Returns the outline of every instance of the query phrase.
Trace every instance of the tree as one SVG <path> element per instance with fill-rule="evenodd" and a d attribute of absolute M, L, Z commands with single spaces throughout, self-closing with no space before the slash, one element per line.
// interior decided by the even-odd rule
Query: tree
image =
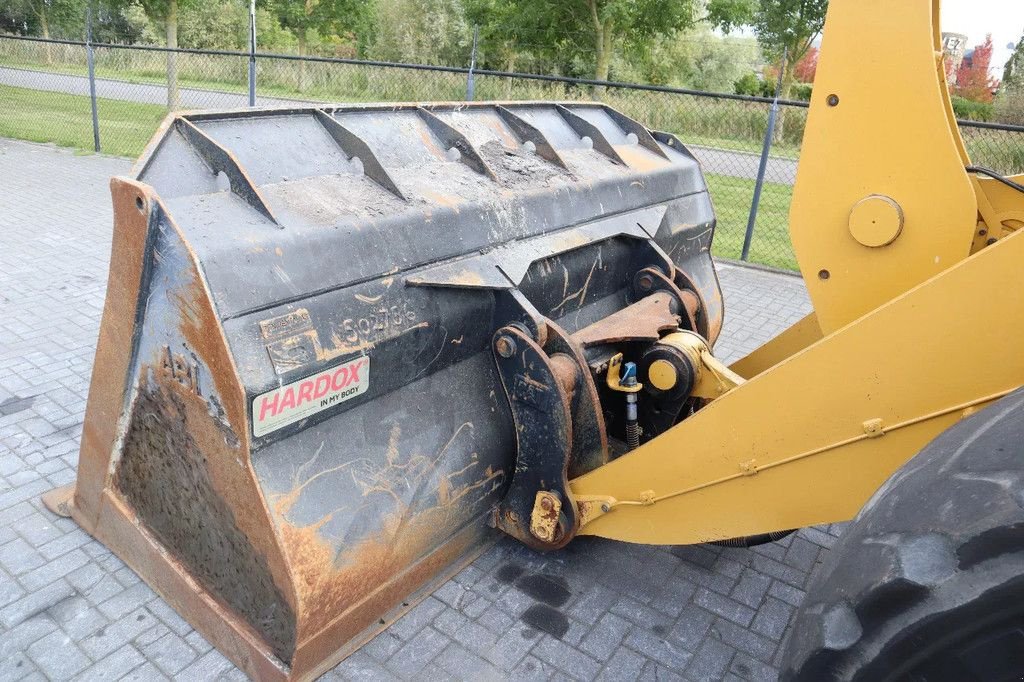
<path fill-rule="evenodd" d="M 759 51 L 755 39 L 729 36 L 721 37 L 712 33 L 709 27 L 704 25 L 671 35 L 659 36 L 623 53 L 613 61 L 612 68 L 618 80 L 688 88 L 705 91 L 731 92 L 734 84 L 740 77 L 755 70 L 759 61 Z"/>
<path fill-rule="evenodd" d="M 189 48 L 234 50 L 247 51 L 249 46 L 249 4 L 247 0 L 205 0 L 193 5 L 182 7 L 179 17 L 178 38 L 181 45 Z M 265 7 L 257 7 L 256 14 L 257 48 L 263 50 L 295 49 L 295 37 L 280 26 L 276 18 Z"/>
<path fill-rule="evenodd" d="M 81 38 L 86 4 L 85 0 L 12 0 L 3 12 L 11 23 L 20 25 L 30 34 L 35 33 L 45 39 L 50 39 L 53 31 L 60 37 Z M 52 44 L 44 43 L 46 63 L 50 65 L 53 61 Z"/>
<path fill-rule="evenodd" d="M 800 61 L 796 63 L 794 70 L 794 75 L 797 81 L 801 83 L 813 83 L 816 75 L 819 52 L 818 48 L 812 46 Z"/>
<path fill-rule="evenodd" d="M 1018 125 L 1024 125 L 1024 38 L 1023 36 L 1005 67 L 1001 90 L 995 104 L 995 112 L 997 119 L 1002 122 Z"/>
<path fill-rule="evenodd" d="M 972 54 L 965 58 L 957 71 L 954 91 L 956 95 L 976 102 L 989 103 L 993 102 L 994 97 L 993 93 L 999 85 L 998 81 L 990 76 L 990 69 L 993 47 L 992 37 L 989 33 L 985 42 L 975 47 Z"/>
<path fill-rule="evenodd" d="M 143 8 L 135 2 L 127 3 L 123 0 L 91 0 L 92 10 L 92 32 L 94 42 L 137 44 L 155 44 L 159 39 L 150 19 Z"/>
<path fill-rule="evenodd" d="M 783 77 L 782 97 L 790 98 L 797 66 L 809 52 L 824 26 L 829 0 L 709 0 L 707 7 L 709 22 L 726 32 L 742 27 L 751 27 L 767 56 L 780 61 L 784 51 L 787 56 Z"/>
<path fill-rule="evenodd" d="M 178 48 L 178 28 L 179 10 L 184 6 L 194 6 L 198 0 L 141 0 L 141 4 L 151 21 L 163 25 L 167 47 L 173 50 Z M 177 53 L 169 50 L 166 54 L 167 90 L 167 106 L 171 111 L 180 108 L 180 100 L 178 78 Z"/>
<path fill-rule="evenodd" d="M 295 35 L 299 56 L 308 56 L 310 39 L 332 37 L 339 37 L 365 27 L 370 8 L 370 4 L 362 0 L 273 0 L 270 8 L 282 27 L 291 31 Z M 306 88 L 306 61 L 300 61 L 297 87 L 300 92 Z"/>
<path fill-rule="evenodd" d="M 469 22 L 480 25 L 485 46 L 496 52 L 508 51 L 509 47 L 518 45 L 526 36 L 530 51 L 569 63 L 578 57 L 591 66 L 593 79 L 608 80 L 613 57 L 618 50 L 690 27 L 694 24 L 694 0 L 561 0 L 557 2 L 540 2 L 536 0 L 465 0 Z"/>
<path fill-rule="evenodd" d="M 472 29 L 467 23 L 461 2 L 457 0 L 375 0 L 368 32 L 360 36 L 361 47 L 365 43 L 365 54 L 372 59 L 430 64 L 465 65 L 469 60 L 472 36 Z"/>
<path fill-rule="evenodd" d="M 1023 35 L 1005 66 L 1002 82 L 1003 87 L 1008 90 L 1024 88 L 1024 37 Z"/>

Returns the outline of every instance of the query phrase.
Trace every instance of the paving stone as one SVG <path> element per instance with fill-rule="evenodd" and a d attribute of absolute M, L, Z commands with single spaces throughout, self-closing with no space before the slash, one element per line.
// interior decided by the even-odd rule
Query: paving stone
<path fill-rule="evenodd" d="M 26 592 L 12 577 L 0 571 L 0 609 L 9 604 L 25 596 Z"/>
<path fill-rule="evenodd" d="M 24 651 L 18 651 L 5 659 L 0 661 L 0 682 L 14 682 L 26 679 L 33 673 L 38 673 L 38 669 Z"/>
<path fill-rule="evenodd" d="M 451 608 L 446 608 L 436 616 L 433 622 L 433 626 L 441 632 L 449 636 L 454 636 L 457 631 L 470 621 L 465 615 Z"/>
<path fill-rule="evenodd" d="M 466 680 L 493 680 L 502 678 L 500 671 L 485 659 L 465 648 L 458 643 L 452 641 L 434 660 L 434 665 L 438 666 L 457 679 Z M 433 679 L 428 672 L 423 675 L 423 679 Z"/>
<path fill-rule="evenodd" d="M 63 600 L 49 609 L 48 613 L 65 633 L 69 635 L 74 641 L 78 641 L 93 633 L 101 627 L 110 623 L 109 619 L 97 610 L 82 597 L 77 596 Z"/>
<path fill-rule="evenodd" d="M 75 592 L 65 581 L 57 581 L 47 586 L 30 593 L 0 610 L 0 626 L 9 629 L 49 609 L 63 600 L 72 598 Z"/>
<path fill-rule="evenodd" d="M 34 547 L 38 547 L 51 541 L 60 538 L 63 534 L 55 525 L 49 514 L 45 515 L 38 512 L 22 518 L 18 521 L 16 530 Z"/>
<path fill-rule="evenodd" d="M 387 682 L 400 679 L 380 665 L 380 663 L 361 650 L 346 659 L 333 670 L 320 680 L 335 680 L 347 682 Z M 182 677 L 182 682 L 191 682 L 191 678 Z M 425 677 L 421 679 L 433 679 Z"/>
<path fill-rule="evenodd" d="M 119 680 L 132 671 L 144 664 L 145 660 L 142 654 L 129 643 L 109 654 L 82 671 L 76 678 L 82 682 L 105 680 Z"/>
<path fill-rule="evenodd" d="M 51 561 L 58 558 L 71 551 L 80 547 L 90 541 L 89 535 L 80 529 L 76 528 L 73 530 L 65 533 L 55 539 L 38 547 L 39 554 L 47 561 Z"/>
<path fill-rule="evenodd" d="M 601 662 L 606 662 L 618 648 L 623 639 L 632 626 L 629 621 L 613 613 L 606 613 L 601 620 L 591 628 L 589 632 L 582 640 L 578 648 Z"/>
<path fill-rule="evenodd" d="M 754 659 L 742 652 L 738 652 L 732 661 L 729 671 L 741 679 L 751 682 L 776 682 L 778 675 L 778 671 L 771 666 L 760 661 Z"/>
<path fill-rule="evenodd" d="M 361 649 L 379 661 L 388 661 L 403 645 L 403 640 L 389 629 L 380 633 L 365 645 Z"/>
<path fill-rule="evenodd" d="M 719 639 L 737 650 L 745 652 L 755 658 L 766 662 L 770 661 L 777 648 L 777 643 L 765 637 L 725 619 L 718 618 L 712 625 L 709 631 L 710 635 Z"/>
<path fill-rule="evenodd" d="M 684 677 L 673 669 L 664 666 L 653 660 L 649 660 L 646 664 L 638 679 L 641 682 L 683 682 Z"/>
<path fill-rule="evenodd" d="M 20 577 L 19 582 L 28 590 L 38 589 L 48 585 L 87 563 L 89 559 L 85 553 L 76 549 L 68 552 L 57 558 L 47 562 Z"/>
<path fill-rule="evenodd" d="M 148 660 L 156 665 L 161 671 L 170 676 L 178 672 L 190 664 L 198 657 L 195 651 L 180 637 L 169 630 L 165 635 L 152 643 L 141 646 L 143 652 Z"/>
<path fill-rule="evenodd" d="M 626 637 L 625 644 L 635 651 L 644 655 L 651 660 L 662 664 L 672 670 L 682 670 L 693 656 L 693 652 L 684 647 L 670 636 L 660 635 L 635 626 Z"/>
<path fill-rule="evenodd" d="M 708 637 L 701 645 L 685 670 L 685 675 L 694 680 L 713 680 L 720 679 L 725 673 L 736 651 L 733 647 L 717 640 Z"/>
<path fill-rule="evenodd" d="M 515 620 L 507 614 L 497 608 L 493 607 L 488 609 L 478 617 L 477 622 L 496 634 L 501 634 L 507 631 L 513 624 Z"/>
<path fill-rule="evenodd" d="M 139 583 L 131 587 L 123 590 L 98 605 L 99 610 L 114 620 L 136 608 L 139 604 L 148 602 L 154 595 L 151 589 L 143 583 Z"/>
<path fill-rule="evenodd" d="M 600 663 L 591 657 L 563 642 L 549 636 L 544 635 L 531 651 L 532 655 L 571 676 L 581 680 L 590 680 L 596 677 L 601 668 Z"/>
<path fill-rule="evenodd" d="M 408 640 L 424 627 L 432 622 L 436 615 L 442 610 L 446 608 L 445 604 L 439 600 L 432 597 L 428 597 L 415 606 L 388 629 L 402 640 Z"/>
<path fill-rule="evenodd" d="M 611 607 L 611 612 L 639 625 L 646 627 L 659 627 L 670 628 L 673 622 L 672 618 L 627 596 L 623 596 Z"/>
<path fill-rule="evenodd" d="M 704 639 L 708 636 L 708 632 L 715 620 L 715 616 L 707 610 L 689 603 L 682 611 L 679 618 L 669 633 L 670 640 L 681 647 L 691 650 L 696 650 Z"/>
<path fill-rule="evenodd" d="M 155 623 L 153 616 L 140 607 L 108 625 L 102 627 L 87 637 L 80 641 L 81 648 L 94 660 L 99 660 L 124 645 L 130 642 L 139 635 L 153 627 Z"/>
<path fill-rule="evenodd" d="M 25 651 L 31 644 L 59 628 L 48 615 L 38 615 L 30 619 L 23 621 L 18 625 L 5 631 L 0 639 L 0 661 L 6 660 L 19 652 Z"/>
<path fill-rule="evenodd" d="M 528 682 L 547 682 L 555 673 L 557 669 L 553 666 L 544 662 L 532 655 L 527 657 L 518 665 L 513 669 L 512 673 L 509 677 L 513 680 Z"/>
<path fill-rule="evenodd" d="M 769 594 L 797 608 L 803 601 L 805 594 L 803 590 L 795 588 L 790 585 L 778 581 L 774 581 L 769 589 Z"/>
<path fill-rule="evenodd" d="M 400 677 L 408 679 L 417 675 L 421 669 L 446 647 L 451 640 L 433 628 L 427 628 L 417 633 L 413 638 L 392 654 L 386 663 L 386 667 Z"/>
<path fill-rule="evenodd" d="M 521 623 L 516 624 L 497 640 L 493 646 L 484 653 L 484 658 L 502 670 L 507 671 L 513 670 L 527 655 L 537 642 L 538 637 L 529 637 L 525 636 L 528 627 Z"/>
<path fill-rule="evenodd" d="M 168 679 L 152 662 L 146 662 L 120 679 L 124 682 L 160 682 Z M 223 679 L 230 679 L 226 677 Z"/>
<path fill-rule="evenodd" d="M 699 588 L 694 597 L 694 603 L 718 615 L 744 626 L 748 626 L 753 619 L 755 611 L 749 607 L 704 588 Z"/>
<path fill-rule="evenodd" d="M 753 631 L 775 640 L 780 640 L 788 627 L 795 608 L 778 599 L 769 596 L 759 610 L 751 626 Z"/>
<path fill-rule="evenodd" d="M 149 601 L 145 608 L 170 629 L 180 636 L 184 636 L 192 632 L 191 626 L 175 611 L 165 602 L 161 599 L 157 598 Z"/>
<path fill-rule="evenodd" d="M 457 630 L 452 638 L 456 642 L 462 647 L 478 656 L 482 656 L 495 645 L 498 639 L 498 635 L 476 622 L 468 622 Z"/>
<path fill-rule="evenodd" d="M 198 632 L 193 630 L 189 632 L 185 635 L 185 639 L 191 647 L 201 654 L 205 654 L 213 648 L 206 639 Z"/>
<path fill-rule="evenodd" d="M 599 675 L 600 680 L 611 682 L 618 682 L 624 680 L 634 680 L 638 678 L 648 660 L 631 649 L 620 646 L 613 652 L 604 668 Z"/>
<path fill-rule="evenodd" d="M 90 660 L 75 644 L 68 635 L 58 629 L 33 643 L 27 650 L 28 655 L 40 670 L 44 674 L 51 680 L 67 680 L 90 665 Z"/>
<path fill-rule="evenodd" d="M 45 558 L 20 536 L 3 545 L 0 549 L 0 566 L 8 573 L 14 576 L 22 575 L 45 564 Z"/>

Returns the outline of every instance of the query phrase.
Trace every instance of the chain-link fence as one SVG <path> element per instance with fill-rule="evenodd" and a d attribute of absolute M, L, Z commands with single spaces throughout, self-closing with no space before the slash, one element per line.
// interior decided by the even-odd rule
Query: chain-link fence
<path fill-rule="evenodd" d="M 718 257 L 737 259 L 742 255 L 773 100 L 660 87 L 447 67 L 242 52 L 186 50 L 0 36 L 0 135 L 92 150 L 96 137 L 103 152 L 126 156 L 138 156 L 169 109 L 241 108 L 250 105 L 249 59 L 255 62 L 254 104 L 261 107 L 301 103 L 465 100 L 471 80 L 476 100 L 601 100 L 652 128 L 672 133 L 686 143 L 702 163 L 720 222 L 713 249 Z M 764 169 L 762 190 L 746 260 L 789 271 L 797 267 L 788 236 L 788 215 L 807 112 L 805 103 L 782 102 Z M 1024 173 L 1024 128 L 962 121 L 960 127 L 974 163 L 1007 174 Z M 90 51 L 94 66 L 91 80 L 88 64 Z"/>

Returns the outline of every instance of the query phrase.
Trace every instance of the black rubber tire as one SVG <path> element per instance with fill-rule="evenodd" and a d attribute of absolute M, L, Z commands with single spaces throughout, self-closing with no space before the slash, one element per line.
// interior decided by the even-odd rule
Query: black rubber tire
<path fill-rule="evenodd" d="M 782 664 L 782 679 L 819 682 L 829 680 L 941 680 L 998 682 L 1024 679 L 1024 390 L 1020 390 L 947 430 L 898 471 L 875 494 L 843 534 L 811 582 L 788 639 Z"/>

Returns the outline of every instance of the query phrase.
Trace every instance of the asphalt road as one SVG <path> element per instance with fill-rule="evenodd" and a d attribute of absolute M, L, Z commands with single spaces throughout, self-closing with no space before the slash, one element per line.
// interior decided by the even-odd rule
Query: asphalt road
<path fill-rule="evenodd" d="M 0 84 L 37 90 L 89 96 L 88 77 L 35 70 L 0 67 Z M 751 153 L 696 146 L 690 146 L 691 150 L 702 164 L 706 173 L 748 179 L 757 178 L 760 155 Z M 152 83 L 138 83 L 122 80 L 98 78 L 96 82 L 97 96 L 102 98 L 161 105 L 167 102 L 166 86 Z M 211 109 L 243 107 L 247 105 L 247 94 L 182 87 L 179 91 L 182 109 Z M 797 164 L 795 160 L 771 157 L 766 170 L 767 181 L 792 185 L 795 181 Z M 258 96 L 256 102 L 258 106 L 289 106 L 317 102 Z M 686 137 L 684 130 L 679 136 L 685 143 Z"/>

